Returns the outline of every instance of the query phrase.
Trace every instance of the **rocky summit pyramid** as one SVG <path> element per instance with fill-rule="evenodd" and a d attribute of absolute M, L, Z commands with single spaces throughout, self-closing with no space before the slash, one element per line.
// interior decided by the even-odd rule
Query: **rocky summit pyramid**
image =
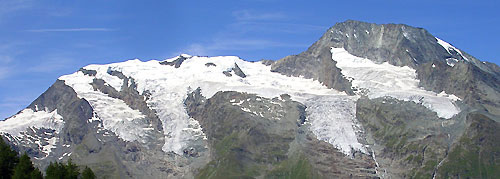
<path fill-rule="evenodd" d="M 163 61 L 145 61 L 135 60 L 103 65 L 89 65 L 72 74 L 61 76 L 52 86 L 25 109 L 0 123 L 1 136 L 18 151 L 26 151 L 42 170 L 51 162 L 72 159 L 76 164 L 89 166 L 101 178 L 465 178 L 492 178 L 500 176 L 500 68 L 495 64 L 481 61 L 422 29 L 400 24 L 376 24 L 354 21 L 347 21 L 334 25 L 316 42 L 304 52 L 275 61 L 249 62 L 234 56 L 206 57 L 182 55 Z"/>

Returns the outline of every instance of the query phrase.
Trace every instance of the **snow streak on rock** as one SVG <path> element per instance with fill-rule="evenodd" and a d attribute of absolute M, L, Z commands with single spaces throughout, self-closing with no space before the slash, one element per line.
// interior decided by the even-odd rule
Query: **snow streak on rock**
<path fill-rule="evenodd" d="M 452 54 L 451 50 L 452 50 L 456 52 L 464 59 L 467 61 L 469 61 L 469 59 L 464 56 L 460 50 L 448 43 L 438 38 L 436 38 L 436 39 L 438 43 L 439 44 L 450 54 Z"/>

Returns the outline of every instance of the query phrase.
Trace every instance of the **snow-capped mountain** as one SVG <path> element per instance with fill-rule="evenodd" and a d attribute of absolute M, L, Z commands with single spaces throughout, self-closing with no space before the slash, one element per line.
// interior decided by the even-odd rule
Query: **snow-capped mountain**
<path fill-rule="evenodd" d="M 19 151 L 27 151 L 42 168 L 52 161 L 72 159 L 77 163 L 91 167 L 98 176 L 116 178 L 231 178 L 254 177 L 285 178 L 289 177 L 322 178 L 378 178 L 481 176 L 494 176 L 500 170 L 497 158 L 499 142 L 495 138 L 499 136 L 500 96 L 498 65 L 483 62 L 421 29 L 399 24 L 380 25 L 354 21 L 348 21 L 334 25 L 305 52 L 275 61 L 249 62 L 234 56 L 204 57 L 183 54 L 163 61 L 142 61 L 138 59 L 110 64 L 85 66 L 75 73 L 62 76 L 44 93 L 24 110 L 0 123 L 0 131 L 4 138 Z M 458 165 L 464 155 L 479 159 L 477 165 L 491 169 L 474 175 L 464 174 Z M 491 154 L 494 161 L 482 157 Z"/>

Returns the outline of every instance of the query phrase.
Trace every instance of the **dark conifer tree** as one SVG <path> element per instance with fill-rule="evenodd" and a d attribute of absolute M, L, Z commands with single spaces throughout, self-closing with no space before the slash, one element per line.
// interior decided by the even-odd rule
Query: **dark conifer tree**
<path fill-rule="evenodd" d="M 58 162 L 52 163 L 52 161 L 46 169 L 46 179 L 65 179 L 66 175 L 67 177 L 65 166 L 64 164 Z"/>
<path fill-rule="evenodd" d="M 12 176 L 12 179 L 24 179 L 37 178 L 41 178 L 41 172 L 40 172 L 37 167 L 36 169 L 30 159 L 30 157 L 26 154 L 28 153 L 24 153 L 20 158 L 18 163 L 14 169 L 14 172 Z"/>
<path fill-rule="evenodd" d="M 68 179 L 77 179 L 80 174 L 79 170 L 77 165 L 76 165 L 72 162 L 71 158 L 70 158 L 65 166 L 67 176 L 65 177 Z"/>
<path fill-rule="evenodd" d="M 43 179 L 43 175 L 41 171 L 37 168 L 35 168 L 34 171 L 32 171 L 30 175 L 31 175 L 31 179 Z"/>
<path fill-rule="evenodd" d="M 86 167 L 85 168 L 82 173 L 82 179 L 95 179 L 96 177 L 94 173 L 90 168 Z"/>
<path fill-rule="evenodd" d="M 14 171 L 14 169 L 19 160 L 19 158 L 17 152 L 11 149 L 11 147 L 6 143 L 5 142 L 1 136 L 0 139 L 0 179 L 7 179 L 11 177 Z"/>

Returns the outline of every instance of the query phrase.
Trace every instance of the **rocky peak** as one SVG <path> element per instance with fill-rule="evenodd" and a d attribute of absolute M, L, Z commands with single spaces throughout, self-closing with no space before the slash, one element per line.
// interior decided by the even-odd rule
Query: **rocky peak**
<path fill-rule="evenodd" d="M 316 48 L 323 49 L 327 47 L 344 48 L 350 53 L 356 56 L 370 59 L 378 63 L 387 62 L 393 65 L 400 66 L 407 66 L 414 67 L 419 64 L 437 60 L 444 60 L 448 58 L 452 58 L 462 59 L 454 55 L 449 54 L 438 42 L 436 38 L 423 28 L 417 28 L 402 24 L 378 24 L 349 20 L 344 22 L 338 23 L 329 29 L 318 42 L 313 45 L 309 50 L 316 51 Z"/>

